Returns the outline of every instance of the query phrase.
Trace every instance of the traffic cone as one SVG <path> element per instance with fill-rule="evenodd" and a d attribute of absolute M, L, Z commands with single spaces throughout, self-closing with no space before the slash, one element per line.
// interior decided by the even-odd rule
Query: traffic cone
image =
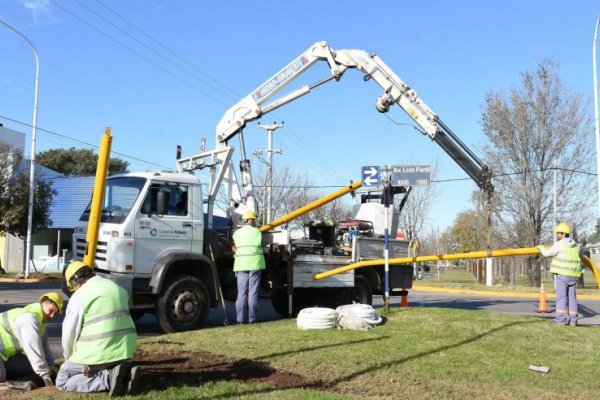
<path fill-rule="evenodd" d="M 401 302 L 400 303 L 400 307 L 407 308 L 408 306 L 408 292 L 406 289 L 402 289 L 400 297 Z"/>
<path fill-rule="evenodd" d="M 541 282 L 540 290 L 539 303 L 537 311 L 539 313 L 548 313 L 548 308 L 547 304 L 546 295 L 543 282 Z"/>

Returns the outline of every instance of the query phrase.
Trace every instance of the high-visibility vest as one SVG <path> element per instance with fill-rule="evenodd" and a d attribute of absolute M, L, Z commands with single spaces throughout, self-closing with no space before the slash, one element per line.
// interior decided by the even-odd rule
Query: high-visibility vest
<path fill-rule="evenodd" d="M 550 268 L 550 272 L 555 274 L 578 277 L 581 275 L 582 269 L 578 246 L 563 246 L 563 249 L 557 255 L 553 257 Z"/>
<path fill-rule="evenodd" d="M 265 269 L 265 261 L 262 249 L 262 232 L 257 228 L 249 225 L 245 225 L 234 233 L 233 238 L 236 250 L 235 252 L 234 271 L 255 271 Z"/>
<path fill-rule="evenodd" d="M 5 362 L 11 357 L 23 351 L 23 346 L 20 339 L 17 334 L 14 323 L 17 317 L 26 313 L 30 313 L 34 315 L 40 324 L 40 337 L 45 333 L 45 325 L 43 321 L 43 313 L 41 303 L 33 303 L 21 308 L 15 308 L 2 313 L 0 313 L 0 356 Z"/>
<path fill-rule="evenodd" d="M 86 282 L 76 291 L 75 296 L 83 308 L 83 325 L 79 336 L 76 340 L 69 361 L 87 365 L 98 365 L 128 359 L 132 357 L 135 351 L 137 338 L 135 326 L 129 312 L 128 303 L 128 294 L 123 288 L 110 280 L 96 276 Z"/>

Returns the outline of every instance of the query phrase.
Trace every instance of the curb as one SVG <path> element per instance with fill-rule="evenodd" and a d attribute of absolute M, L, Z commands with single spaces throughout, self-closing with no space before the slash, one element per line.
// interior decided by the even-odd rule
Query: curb
<path fill-rule="evenodd" d="M 539 292 L 514 292 L 475 290 L 455 288 L 433 287 L 429 286 L 413 285 L 412 290 L 430 292 L 441 292 L 459 294 L 468 294 L 484 296 L 499 297 L 534 298 L 539 298 Z M 592 295 L 578 294 L 577 299 L 600 300 L 600 295 Z M 555 293 L 550 293 L 546 292 L 546 296 L 549 298 L 555 299 L 556 297 Z"/>
<path fill-rule="evenodd" d="M 35 279 L 29 278 L 30 279 L 18 278 L 0 278 L 0 283 L 28 283 L 26 284 L 33 283 L 60 283 L 63 281 L 59 278 L 50 277 L 50 278 L 39 279 Z"/>

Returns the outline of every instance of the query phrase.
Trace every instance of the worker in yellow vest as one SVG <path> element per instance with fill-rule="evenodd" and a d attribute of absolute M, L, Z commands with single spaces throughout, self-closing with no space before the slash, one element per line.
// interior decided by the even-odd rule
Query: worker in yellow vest
<path fill-rule="evenodd" d="M 135 392 L 139 379 L 139 367 L 128 365 L 127 361 L 133 357 L 136 347 L 137 335 L 134 323 L 129 312 L 127 291 L 112 281 L 96 275 L 90 267 L 82 262 L 76 261 L 69 264 L 65 272 L 65 279 L 68 289 L 75 292 L 70 298 L 63 323 L 62 343 L 65 361 L 61 366 L 56 379 L 56 385 L 60 390 L 82 392 L 108 391 L 111 397 Z"/>
<path fill-rule="evenodd" d="M 577 281 L 582 272 L 580 253 L 580 246 L 570 237 L 571 229 L 569 225 L 565 223 L 560 223 L 555 227 L 556 239 L 557 239 L 553 246 L 547 247 L 541 245 L 537 246 L 540 250 L 541 254 L 546 257 L 553 257 L 550 267 L 550 272 L 554 274 L 555 278 L 556 294 L 556 314 L 554 322 L 558 325 L 563 326 L 568 325 L 577 326 L 578 320 L 578 306 L 576 294 L 576 289 Z"/>
<path fill-rule="evenodd" d="M 261 275 L 261 270 L 265 269 L 265 261 L 262 248 L 262 233 L 256 226 L 256 215 L 254 211 L 247 211 L 241 216 L 244 222 L 244 226 L 236 231 L 233 235 L 234 244 L 232 249 L 235 254 L 234 269 L 237 279 L 237 285 L 238 293 L 236 301 L 236 316 L 238 324 L 248 323 L 252 323 L 256 322 L 258 310 L 259 294 Z"/>
<path fill-rule="evenodd" d="M 52 376 L 55 375 L 54 356 L 50 348 L 45 325 L 62 312 L 64 300 L 58 292 L 50 292 L 42 295 L 38 302 L 30 304 L 22 308 L 16 308 L 0 313 L 0 389 L 11 388 L 25 390 L 36 389 L 38 385 L 53 386 Z M 36 374 L 42 379 L 37 383 L 32 380 L 11 380 L 32 376 Z"/>

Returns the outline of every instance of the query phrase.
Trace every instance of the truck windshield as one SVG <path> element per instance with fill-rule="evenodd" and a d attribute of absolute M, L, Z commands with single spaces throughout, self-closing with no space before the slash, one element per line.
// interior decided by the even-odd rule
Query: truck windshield
<path fill-rule="evenodd" d="M 130 212 L 142 189 L 146 181 L 144 178 L 136 177 L 119 177 L 107 180 L 103 206 L 101 217 L 101 222 L 117 223 L 122 223 Z M 80 218 L 80 221 L 88 221 L 90 216 L 91 202 L 90 203 Z"/>

